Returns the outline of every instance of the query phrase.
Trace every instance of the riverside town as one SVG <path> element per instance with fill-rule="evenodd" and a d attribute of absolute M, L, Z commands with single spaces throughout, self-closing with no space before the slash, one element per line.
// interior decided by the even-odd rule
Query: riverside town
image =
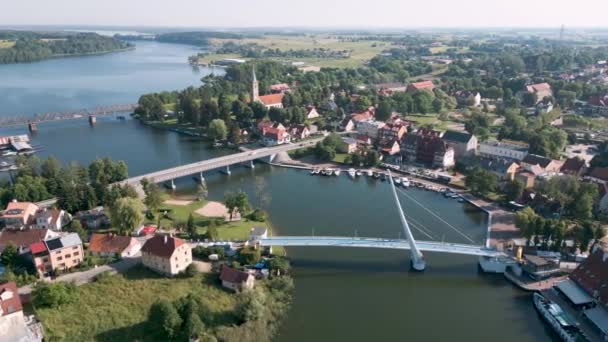
<path fill-rule="evenodd" d="M 61 0 L 42 5 L 35 14 L 23 3 L 6 4 L 0 14 L 0 342 L 59 341 L 469 341 L 608 341 L 608 29 L 604 22 L 608 4 L 595 0 L 566 4 L 539 0 L 544 11 L 528 17 L 533 5 L 517 0 L 507 7 L 470 0 L 457 4 L 443 0 L 430 5 L 385 0 L 372 4 L 355 1 L 284 3 L 279 16 L 269 15 L 266 4 L 238 0 L 229 7 L 184 0 L 162 9 L 156 0 L 143 7 L 130 2 Z M 598 14 L 575 11 L 585 6 Z"/>

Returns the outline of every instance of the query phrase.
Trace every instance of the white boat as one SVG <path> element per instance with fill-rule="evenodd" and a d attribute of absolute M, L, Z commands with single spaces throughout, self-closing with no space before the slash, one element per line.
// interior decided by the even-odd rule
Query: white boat
<path fill-rule="evenodd" d="M 366 173 L 368 177 L 372 177 L 373 175 L 373 171 L 371 170 L 367 170 Z"/>
<path fill-rule="evenodd" d="M 341 170 L 339 169 L 337 169 L 333 171 L 333 174 L 336 176 L 340 176 Z"/>
<path fill-rule="evenodd" d="M 17 155 L 17 152 L 13 151 L 10 151 L 6 152 L 2 155 L 7 156 L 12 156 Z"/>
<path fill-rule="evenodd" d="M 396 185 L 400 185 L 401 183 L 401 179 L 399 178 L 394 178 L 394 182 Z"/>
<path fill-rule="evenodd" d="M 408 188 L 409 188 L 410 184 L 410 182 L 408 178 L 404 177 L 401 178 L 401 183 L 403 187 Z"/>
<path fill-rule="evenodd" d="M 356 171 L 356 176 L 362 176 L 362 172 L 359 170 Z"/>
<path fill-rule="evenodd" d="M 356 178 L 356 170 L 352 168 L 348 170 L 348 173 L 349 177 L 354 178 L 352 179 Z"/>
<path fill-rule="evenodd" d="M 563 341 L 570 342 L 574 342 L 578 340 L 577 338 L 580 334 L 579 330 L 574 321 L 569 315 L 565 313 L 559 305 L 553 302 L 537 292 L 533 296 L 533 302 L 536 309 L 543 318 L 561 338 Z"/>

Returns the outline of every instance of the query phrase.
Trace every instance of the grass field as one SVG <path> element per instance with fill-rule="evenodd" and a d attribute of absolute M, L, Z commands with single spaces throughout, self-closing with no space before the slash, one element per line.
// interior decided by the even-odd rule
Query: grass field
<path fill-rule="evenodd" d="M 4 40 L 0 40 L 0 48 L 10 48 L 15 45 L 15 42 L 13 41 Z"/>
<path fill-rule="evenodd" d="M 325 59 L 313 58 L 275 58 L 278 60 L 300 61 L 312 65 L 323 67 L 357 67 L 362 65 L 366 61 L 377 55 L 383 50 L 389 47 L 389 43 L 377 41 L 343 41 L 331 36 L 320 35 L 300 36 L 280 36 L 268 35 L 261 38 L 251 38 L 239 40 L 229 39 L 215 39 L 211 40 L 212 44 L 219 46 L 223 43 L 231 41 L 236 43 L 243 44 L 254 43 L 267 48 L 278 49 L 282 51 L 307 49 L 324 48 L 340 51 L 345 50 L 351 51 L 351 58 L 329 58 Z M 207 64 L 212 61 L 224 58 L 240 58 L 240 56 L 233 54 L 212 54 L 199 59 L 199 63 Z"/>
<path fill-rule="evenodd" d="M 76 301 L 56 308 L 37 309 L 36 314 L 43 324 L 45 332 L 45 339 L 49 341 L 63 340 L 68 341 L 147 341 L 158 340 L 145 325 L 149 309 L 153 303 L 160 299 L 174 300 L 192 293 L 200 297 L 209 311 L 208 319 L 204 323 L 210 327 L 229 325 L 236 323 L 232 313 L 235 306 L 235 296 L 219 288 L 216 275 L 198 275 L 192 278 L 177 278 L 171 279 L 159 276 L 139 266 L 122 275 L 114 275 L 95 283 L 79 286 L 73 295 Z"/>
<path fill-rule="evenodd" d="M 454 46 L 442 46 L 440 47 L 435 47 L 429 48 L 430 52 L 434 54 L 443 53 L 447 51 L 449 49 L 456 49 L 456 53 L 463 53 L 468 51 L 469 49 L 468 47 L 462 48 L 461 48 Z"/>

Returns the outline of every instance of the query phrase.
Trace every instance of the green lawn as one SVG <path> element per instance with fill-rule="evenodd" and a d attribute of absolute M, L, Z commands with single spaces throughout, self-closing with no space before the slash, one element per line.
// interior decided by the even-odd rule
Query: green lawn
<path fill-rule="evenodd" d="M 14 46 L 15 45 L 15 41 L 4 40 L 0 40 L 0 48 L 10 48 Z"/>
<path fill-rule="evenodd" d="M 218 240 L 239 241 L 248 240 L 250 231 L 252 227 L 262 227 L 269 228 L 268 224 L 264 222 L 260 222 L 252 221 L 247 219 L 243 219 L 239 221 L 227 223 L 223 223 L 217 226 L 218 236 Z M 198 230 L 199 234 L 205 234 L 207 231 L 207 227 L 208 225 L 205 221 L 204 227 L 199 226 Z"/>
<path fill-rule="evenodd" d="M 149 309 L 154 302 L 162 298 L 172 300 L 191 294 L 200 298 L 209 311 L 204 323 L 209 327 L 236 324 L 233 313 L 235 305 L 235 296 L 218 287 L 217 275 L 198 275 L 192 278 L 179 278 L 171 279 L 160 276 L 141 267 L 137 267 L 122 275 L 115 275 L 94 283 L 78 287 L 74 294 L 75 302 L 52 309 L 48 308 L 35 310 L 37 317 L 43 323 L 46 341 L 149 341 L 158 340 L 145 325 Z"/>
<path fill-rule="evenodd" d="M 334 162 L 343 164 L 345 159 L 348 155 L 349 154 L 343 153 L 336 153 L 336 154 L 333 160 L 332 161 Z"/>

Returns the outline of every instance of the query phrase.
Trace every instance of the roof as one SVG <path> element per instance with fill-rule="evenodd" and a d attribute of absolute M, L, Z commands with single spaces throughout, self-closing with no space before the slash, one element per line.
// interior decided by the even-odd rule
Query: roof
<path fill-rule="evenodd" d="M 48 231 L 47 229 L 31 229 L 12 231 L 14 230 L 5 230 L 0 233 L 0 249 L 4 249 L 8 244 L 12 244 L 18 247 L 25 247 L 30 245 L 36 242 L 43 241 L 47 235 Z"/>
<path fill-rule="evenodd" d="M 529 85 L 525 88 L 530 92 L 535 92 L 551 90 L 551 86 L 548 83 L 544 82 L 546 83 L 541 83 Z"/>
<path fill-rule="evenodd" d="M 434 88 L 434 85 L 432 81 L 421 81 L 423 82 L 418 82 L 412 83 L 408 86 L 410 87 L 417 90 L 427 89 L 431 89 Z"/>
<path fill-rule="evenodd" d="M 289 90 L 290 88 L 288 84 L 284 83 L 280 83 L 278 84 L 274 84 L 270 86 L 270 89 L 273 91 L 282 91 Z"/>
<path fill-rule="evenodd" d="M 589 175 L 590 177 L 605 181 L 608 181 L 608 168 L 604 167 L 596 167 L 592 169 Z"/>
<path fill-rule="evenodd" d="M 443 139 L 446 141 L 450 141 L 463 143 L 467 143 L 472 139 L 473 135 L 467 132 L 451 131 L 446 131 L 444 135 L 443 134 Z"/>
<path fill-rule="evenodd" d="M 268 95 L 263 95 L 258 97 L 261 102 L 266 105 L 275 105 L 281 103 L 284 96 L 284 94 L 270 94 Z"/>
<path fill-rule="evenodd" d="M 494 140 L 489 140 L 481 142 L 480 145 L 495 146 L 493 147 L 504 148 L 523 152 L 527 152 L 529 148 L 529 146 L 527 143 L 516 141 L 504 139 L 500 141 Z"/>
<path fill-rule="evenodd" d="M 4 316 L 11 313 L 17 312 L 22 310 L 22 306 L 20 298 L 18 292 L 17 286 L 15 282 L 11 281 L 0 285 L 0 308 L 3 310 L 0 316 Z M 2 296 L 9 297 L 4 300 L 2 300 Z"/>
<path fill-rule="evenodd" d="M 521 161 L 525 163 L 532 165 L 538 165 L 543 168 L 545 168 L 554 160 L 545 157 L 533 154 L 529 154 Z"/>
<path fill-rule="evenodd" d="M 183 240 L 171 236 L 158 234 L 146 241 L 146 242 L 141 249 L 142 253 L 149 253 L 159 257 L 170 258 L 173 254 L 175 250 L 179 247 L 184 244 Z"/>
<path fill-rule="evenodd" d="M 32 244 L 30 244 L 29 248 L 31 253 L 33 254 L 37 254 L 45 252 L 47 252 L 47 248 L 43 241 L 39 241 L 41 242 L 36 242 Z"/>
<path fill-rule="evenodd" d="M 585 316 L 595 324 L 604 334 L 608 334 L 608 310 L 602 307 L 598 306 L 591 309 L 585 310 L 584 311 Z"/>
<path fill-rule="evenodd" d="M 583 263 L 570 274 L 570 278 L 575 282 L 588 294 L 593 297 L 597 297 L 604 306 L 608 306 L 608 278 L 608 251 L 596 246 Z"/>
<path fill-rule="evenodd" d="M 534 255 L 524 255 L 524 259 L 528 262 L 537 266 L 544 266 L 550 264 L 549 261 L 541 257 Z"/>
<path fill-rule="evenodd" d="M 89 244 L 88 249 L 89 251 L 99 253 L 121 253 L 131 244 L 132 238 L 127 236 L 123 236 L 112 234 L 92 234 Z"/>
<path fill-rule="evenodd" d="M 357 140 L 353 138 L 349 137 L 342 137 L 342 142 L 345 144 L 350 145 L 357 144 Z"/>
<path fill-rule="evenodd" d="M 580 305 L 590 303 L 593 301 L 591 297 L 575 283 L 569 279 L 565 280 L 557 283 L 556 285 L 560 291 L 566 295 L 575 305 Z"/>
<path fill-rule="evenodd" d="M 571 174 L 575 174 L 579 173 L 581 169 L 585 167 L 586 163 L 585 160 L 578 157 L 573 157 L 575 158 L 570 158 L 565 161 L 560 170 L 562 173 Z"/>
<path fill-rule="evenodd" d="M 69 234 L 56 238 L 45 241 L 45 243 L 49 251 L 71 247 L 81 245 L 82 241 L 77 233 L 69 233 Z"/>
<path fill-rule="evenodd" d="M 220 280 L 232 283 L 241 283 L 246 282 L 250 275 L 250 274 L 230 267 L 224 266 L 221 271 L 220 276 Z"/>
<path fill-rule="evenodd" d="M 30 202 L 18 202 L 12 201 L 8 203 L 8 204 L 2 216 L 9 218 L 19 218 L 23 217 L 24 211 L 31 210 L 35 212 L 38 208 L 36 205 Z"/>

